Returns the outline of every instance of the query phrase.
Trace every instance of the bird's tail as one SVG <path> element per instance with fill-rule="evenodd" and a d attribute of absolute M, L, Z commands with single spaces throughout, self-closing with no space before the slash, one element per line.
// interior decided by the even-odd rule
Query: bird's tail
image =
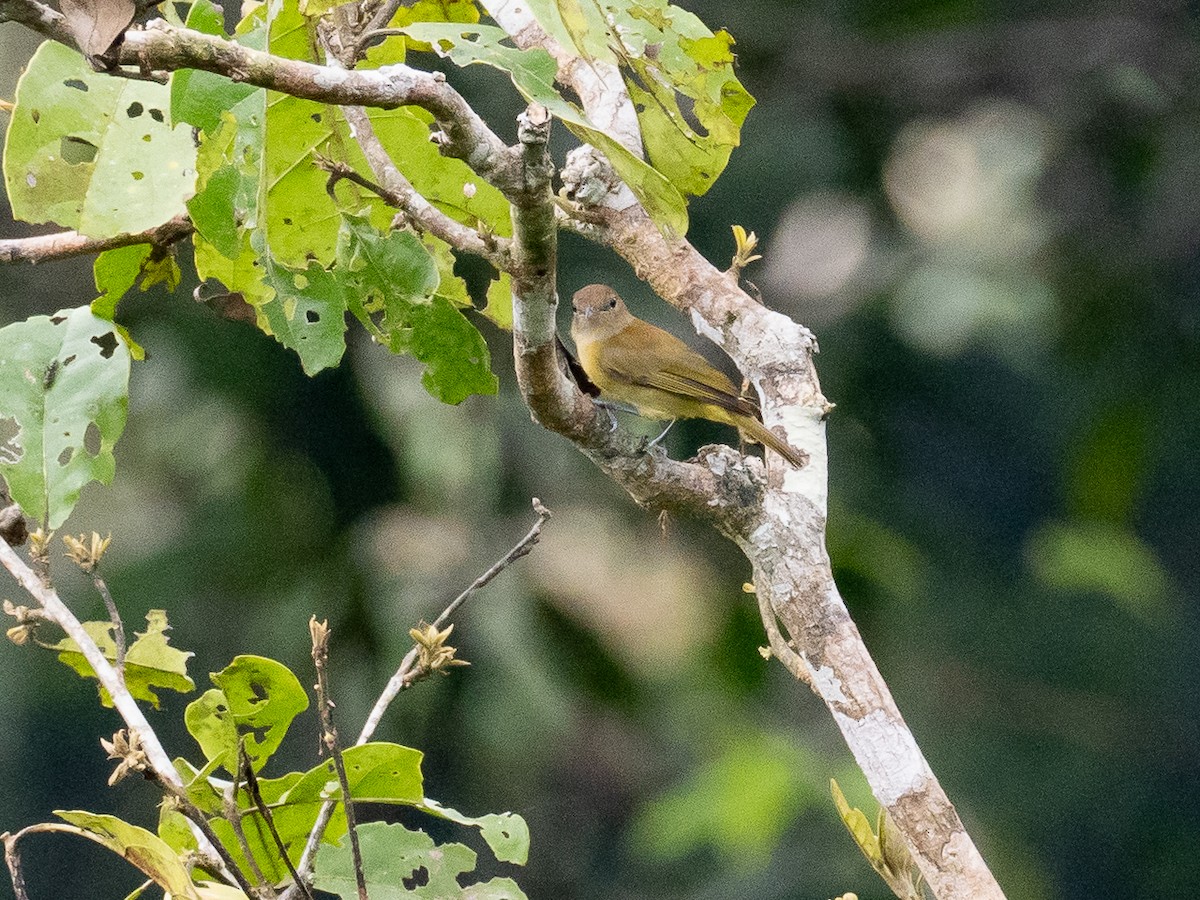
<path fill-rule="evenodd" d="M 807 455 L 794 448 L 783 439 L 770 430 L 761 422 L 754 418 L 747 416 L 741 417 L 733 423 L 753 441 L 764 445 L 782 456 L 795 467 L 800 468 L 807 463 Z"/>

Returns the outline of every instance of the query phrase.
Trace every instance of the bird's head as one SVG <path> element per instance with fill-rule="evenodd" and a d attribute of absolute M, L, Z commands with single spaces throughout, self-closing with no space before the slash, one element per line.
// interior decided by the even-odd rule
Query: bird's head
<path fill-rule="evenodd" d="M 606 336 L 619 330 L 627 325 L 632 318 L 620 296 L 610 287 L 600 284 L 594 284 L 585 287 L 575 293 L 572 302 L 573 314 L 572 333 L 595 338 Z"/>

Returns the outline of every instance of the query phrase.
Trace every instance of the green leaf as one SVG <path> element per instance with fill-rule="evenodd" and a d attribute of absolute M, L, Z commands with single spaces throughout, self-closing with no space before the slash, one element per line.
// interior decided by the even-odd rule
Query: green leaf
<path fill-rule="evenodd" d="M 482 836 L 499 861 L 524 865 L 528 857 L 530 838 L 528 826 L 522 817 L 513 813 L 489 814 L 478 817 L 469 817 L 451 808 L 442 806 L 427 797 L 420 807 L 423 811 L 459 824 L 480 828 Z"/>
<path fill-rule="evenodd" d="M 188 203 L 188 210 L 197 232 L 227 258 L 236 260 L 242 244 L 242 234 L 238 224 L 238 216 L 235 204 L 238 190 L 242 183 L 242 177 L 234 167 L 226 165 L 220 167 L 205 179 L 201 189 Z"/>
<path fill-rule="evenodd" d="M 87 307 L 61 311 L 52 317 L 37 316 L 0 330 L 0 474 L 7 480 L 11 496 L 28 516 L 56 528 L 68 517 L 88 481 L 112 482 L 115 464 L 112 450 L 125 425 L 130 353 L 114 336 L 112 324 L 94 315 Z"/>
<path fill-rule="evenodd" d="M 869 820 L 862 810 L 850 807 L 836 779 L 830 779 L 831 792 L 840 817 L 861 851 L 875 870 L 886 866 L 878 838 L 872 828 Z"/>
<path fill-rule="evenodd" d="M 490 353 L 482 335 L 462 314 L 449 303 L 439 298 L 425 306 L 415 305 L 410 312 L 411 331 L 401 347 L 427 366 L 421 381 L 430 394 L 445 403 L 456 404 L 473 394 L 495 394 L 498 389 L 498 380 L 490 369 Z"/>
<path fill-rule="evenodd" d="M 166 688 L 180 693 L 190 693 L 196 687 L 186 671 L 187 660 L 194 654 L 170 646 L 166 632 L 169 628 L 165 611 L 151 609 L 146 615 L 148 626 L 145 632 L 135 633 L 136 639 L 127 649 L 125 660 L 125 683 L 133 698 L 151 703 L 156 709 L 161 704 L 155 690 Z M 73 639 L 65 638 L 55 643 L 41 643 L 44 647 L 58 653 L 61 661 L 85 678 L 95 678 L 94 671 Z M 117 649 L 111 622 L 91 621 L 81 623 L 107 660 L 115 664 Z M 112 698 L 102 685 L 99 689 L 102 705 L 112 707 Z"/>
<path fill-rule="evenodd" d="M 165 85 L 117 78 L 94 72 L 80 54 L 49 40 L 36 51 L 20 81 L 5 146 L 4 174 L 14 217 L 35 223 L 53 222 L 97 238 L 144 231 L 185 212 L 184 202 L 195 187 L 195 150 L 188 127 L 172 128 L 166 117 L 170 99 Z"/>
<path fill-rule="evenodd" d="M 176 123 L 188 123 L 207 133 L 214 131 L 220 124 L 223 112 L 230 109 L 258 89 L 251 85 L 236 82 L 213 73 L 194 69 L 181 69 L 172 73 L 170 83 L 171 120 Z M 186 21 L 186 27 L 204 34 L 225 37 L 223 9 L 209 0 L 194 0 L 190 7 Z"/>
<path fill-rule="evenodd" d="M 733 38 L 723 30 L 713 33 L 692 13 L 662 0 L 645 0 L 641 3 L 613 7 L 609 38 L 617 50 L 626 87 L 638 115 L 643 141 L 651 164 L 685 194 L 701 195 L 707 191 L 724 169 L 733 149 L 740 144 L 740 128 L 755 102 L 733 73 Z"/>
<path fill-rule="evenodd" d="M 104 251 L 94 261 L 94 279 L 99 296 L 91 303 L 91 309 L 94 314 L 108 321 L 113 321 L 117 303 L 137 282 L 142 275 L 143 267 L 151 255 L 153 248 L 151 244 L 138 244 Z"/>
<path fill-rule="evenodd" d="M 527 100 L 541 103 L 581 139 L 600 149 L 656 222 L 669 231 L 682 234 L 687 230 L 687 202 L 669 179 L 590 122 L 579 108 L 561 96 L 553 84 L 558 70 L 554 61 L 542 48 L 521 50 L 508 45 L 508 35 L 499 27 L 479 25 L 472 26 L 436 23 L 416 23 L 403 29 L 407 35 L 430 43 L 440 55 L 447 57 L 459 65 L 486 64 L 507 72 L 517 88 Z"/>
<path fill-rule="evenodd" d="M 130 335 L 125 327 L 115 322 L 116 307 L 124 295 L 140 280 L 140 288 L 143 292 L 158 283 L 164 283 L 170 292 L 178 288 L 182 275 L 173 254 L 157 256 L 151 244 L 137 244 L 132 246 L 111 249 L 100 253 L 94 264 L 94 279 L 99 295 L 91 304 L 90 308 L 95 315 L 114 324 L 117 332 L 128 348 L 133 359 L 140 361 L 145 359 L 145 351 Z"/>
<path fill-rule="evenodd" d="M 98 842 L 133 865 L 172 896 L 192 900 L 199 900 L 186 868 L 173 849 L 153 833 L 112 816 L 79 811 L 57 810 L 55 814 L 67 822 L 77 827 Z"/>
<path fill-rule="evenodd" d="M 512 236 L 509 203 L 497 189 L 474 173 L 463 161 L 442 155 L 429 139 L 433 115 L 418 107 L 401 107 L 393 110 L 368 109 L 367 113 L 379 138 L 400 170 L 420 194 L 453 219 L 475 228 L 484 228 L 499 236 Z M 355 144 L 355 153 L 349 161 L 361 172 L 372 177 L 364 158 L 360 161 Z M 343 126 L 345 143 L 350 144 L 348 126 Z"/>
<path fill-rule="evenodd" d="M 216 687 L 188 706 L 185 712 L 185 724 L 204 752 L 207 760 L 217 761 L 231 773 L 236 771 L 238 740 L 244 739 L 246 753 L 256 771 L 260 769 L 279 746 L 294 718 L 308 707 L 308 697 L 296 676 L 281 663 L 258 656 L 238 656 L 223 670 L 210 676 Z"/>
<path fill-rule="evenodd" d="M 393 900 L 397 898 L 427 898 L 439 900 L 524 900 L 525 895 L 510 878 L 499 878 L 466 887 L 460 884 L 459 877 L 474 870 L 477 859 L 476 854 L 462 844 L 437 845 L 423 832 L 409 830 L 398 824 L 368 823 L 359 827 L 358 833 L 367 888 L 372 900 Z M 352 855 L 348 846 L 338 847 L 323 846 L 317 853 L 315 887 L 351 900 L 358 896 Z M 406 879 L 412 879 L 420 870 L 424 883 L 409 890 L 404 885 Z"/>
<path fill-rule="evenodd" d="M 695 15 L 664 0 L 647 0 L 625 4 L 605 4 L 603 10 L 597 0 L 531 0 L 530 9 L 541 24 L 586 60 L 599 59 L 619 67 L 637 114 L 643 143 L 651 164 L 685 194 L 701 195 L 707 191 L 726 166 L 732 150 L 740 143 L 740 129 L 754 101 L 733 73 L 733 39 L 723 30 L 714 33 Z"/>
<path fill-rule="evenodd" d="M 497 277 L 490 282 L 487 291 L 487 303 L 482 313 L 499 327 L 507 331 L 511 331 L 513 326 L 513 313 L 511 283 L 508 273 L 500 272 Z"/>
<path fill-rule="evenodd" d="M 345 316 L 347 300 L 342 280 L 313 261 L 305 271 L 298 271 L 280 264 L 268 253 L 259 253 L 262 264 L 262 283 L 269 291 L 268 300 L 248 295 L 247 300 L 258 309 L 267 326 L 264 330 L 273 335 L 286 347 L 296 351 L 307 374 L 312 375 L 339 362 L 345 350 Z"/>
<path fill-rule="evenodd" d="M 346 749 L 343 755 L 352 796 L 358 801 L 416 806 L 422 802 L 421 752 L 413 749 L 389 743 L 370 743 Z M 330 759 L 307 772 L 290 774 L 278 779 L 258 779 L 264 802 L 271 808 L 273 823 L 291 858 L 298 861 L 321 808 L 328 797 L 341 798 L 340 787 Z M 280 882 L 289 875 L 263 817 L 243 789 L 238 798 L 246 840 L 257 862 L 271 880 Z M 215 817 L 210 823 L 218 836 L 240 864 L 245 858 L 241 843 L 228 821 Z M 344 810 L 339 802 L 325 831 L 325 841 L 334 842 L 347 832 Z"/>
<path fill-rule="evenodd" d="M 449 301 L 435 295 L 439 282 L 437 266 L 429 251 L 415 235 L 401 231 L 382 235 L 361 217 L 347 216 L 344 220 L 338 262 L 351 286 L 349 293 L 350 309 L 376 338 L 395 353 L 407 352 L 426 365 L 422 380 L 429 393 L 446 403 L 459 403 L 472 393 L 489 394 L 496 392 L 499 383 L 490 370 L 490 354 L 482 336 Z"/>

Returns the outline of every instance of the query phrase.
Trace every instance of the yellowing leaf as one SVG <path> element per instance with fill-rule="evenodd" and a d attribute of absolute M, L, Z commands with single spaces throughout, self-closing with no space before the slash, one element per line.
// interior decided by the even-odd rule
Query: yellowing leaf
<path fill-rule="evenodd" d="M 136 633 L 136 639 L 127 649 L 125 660 L 125 681 L 130 693 L 137 699 L 149 702 L 158 709 L 159 701 L 156 691 L 164 688 L 183 693 L 191 692 L 196 687 L 186 671 L 187 660 L 194 654 L 170 646 L 166 632 L 169 628 L 165 611 L 152 609 L 146 616 L 148 626 L 145 632 Z M 94 671 L 73 639 L 65 638 L 53 644 L 43 644 L 46 648 L 58 652 L 60 660 L 85 678 L 95 678 Z M 115 664 L 117 654 L 112 622 L 92 621 L 81 623 L 107 660 Z M 112 707 L 112 698 L 102 685 L 99 689 L 102 703 L 107 707 Z"/>
<path fill-rule="evenodd" d="M 80 829 L 81 835 L 94 840 L 131 863 L 163 889 L 176 897 L 200 900 L 186 868 L 174 850 L 153 833 L 112 816 L 79 811 L 57 810 L 56 815 Z"/>

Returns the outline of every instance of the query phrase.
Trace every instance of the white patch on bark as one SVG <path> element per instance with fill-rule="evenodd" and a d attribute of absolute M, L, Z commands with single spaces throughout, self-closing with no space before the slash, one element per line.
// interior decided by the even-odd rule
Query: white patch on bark
<path fill-rule="evenodd" d="M 348 78 L 350 74 L 347 70 L 330 67 L 321 67 L 318 73 L 313 76 L 313 83 L 318 87 L 324 89 L 330 89 L 342 83 Z"/>
<path fill-rule="evenodd" d="M 725 339 L 720 330 L 708 323 L 694 306 L 690 311 L 690 315 L 694 329 L 699 335 L 708 339 L 720 347 L 725 348 Z"/>
<path fill-rule="evenodd" d="M 777 420 L 784 425 L 789 443 L 808 454 L 807 464 L 800 468 L 787 466 L 782 491 L 802 494 L 809 498 L 815 508 L 823 514 L 827 508 L 828 486 L 828 463 L 825 425 L 822 419 L 822 411 L 803 406 L 784 406 L 771 409 L 777 416 Z M 775 422 L 767 422 L 768 428 Z"/>
<path fill-rule="evenodd" d="M 811 672 L 813 685 L 827 704 L 838 703 L 848 703 L 849 699 L 842 690 L 841 683 L 834 670 L 828 666 L 814 667 L 809 661 L 806 654 L 800 653 L 801 657 L 805 662 Z"/>
<path fill-rule="evenodd" d="M 903 796 L 923 789 L 932 774 L 913 736 L 900 722 L 894 721 L 881 710 L 874 710 L 859 720 L 833 709 L 833 714 L 854 756 L 873 787 L 878 801 L 885 806 L 890 806 Z"/>

